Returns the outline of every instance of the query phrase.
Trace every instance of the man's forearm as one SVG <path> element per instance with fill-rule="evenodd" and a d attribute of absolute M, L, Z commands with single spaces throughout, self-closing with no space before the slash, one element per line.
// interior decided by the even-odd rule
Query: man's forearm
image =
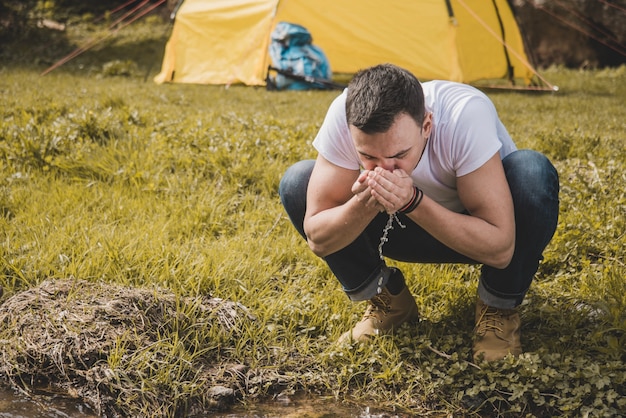
<path fill-rule="evenodd" d="M 432 200 L 425 196 L 419 208 L 407 216 L 444 244 L 458 252 L 481 263 L 497 268 L 505 268 L 509 263 L 513 254 L 515 243 L 515 229 L 491 224 L 484 220 L 474 216 L 452 212 L 444 208 Z"/>
<path fill-rule="evenodd" d="M 348 201 L 342 205 L 327 209 L 309 217 L 305 217 L 304 226 L 304 230 L 307 237 L 308 245 L 315 254 L 321 257 L 337 252 L 351 243 L 360 235 L 379 212 L 379 209 L 372 207 L 368 207 L 358 200 L 355 195 Z"/>

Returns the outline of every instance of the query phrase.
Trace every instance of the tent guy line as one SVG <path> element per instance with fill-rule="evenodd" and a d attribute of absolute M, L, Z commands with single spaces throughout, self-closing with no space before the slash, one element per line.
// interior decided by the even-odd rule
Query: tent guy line
<path fill-rule="evenodd" d="M 548 90 L 557 91 L 559 90 L 559 87 L 550 83 L 550 82 L 538 73 L 535 69 L 526 58 L 512 48 L 485 23 L 465 2 L 464 0 L 457 0 L 467 11 L 470 14 L 491 34 L 499 41 L 501 42 L 504 47 L 514 55 L 536 76 L 547 86 L 548 86 Z"/>
<path fill-rule="evenodd" d="M 108 29 L 111 31 L 99 38 L 96 38 L 89 41 L 84 45 L 76 49 L 66 56 L 62 58 L 41 73 L 40 76 L 44 76 L 79 55 L 85 52 L 96 45 L 115 34 L 120 30 L 144 16 L 168 0 L 160 0 L 152 5 L 138 12 L 144 6 L 149 3 L 149 0 L 143 0 L 140 5 L 137 6 L 110 25 Z M 136 14 L 126 21 L 123 20 L 134 14 Z M 130 4 L 131 2 L 125 4 Z"/>

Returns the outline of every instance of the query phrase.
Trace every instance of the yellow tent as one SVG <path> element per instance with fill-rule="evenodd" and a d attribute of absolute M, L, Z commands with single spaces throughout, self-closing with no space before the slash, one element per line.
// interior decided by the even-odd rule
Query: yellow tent
<path fill-rule="evenodd" d="M 523 80 L 521 84 L 528 85 L 536 73 L 528 61 L 519 29 L 507 0 L 307 0 L 185 0 L 177 13 L 171 36 L 166 46 L 161 72 L 154 78 L 157 83 L 171 82 L 207 84 L 229 84 L 264 85 L 270 59 L 268 53 L 271 32 L 278 21 L 296 23 L 308 29 L 313 36 L 313 43 L 321 48 L 327 56 L 333 72 L 350 74 L 368 66 L 389 62 L 406 68 L 422 79 L 444 79 L 469 83 L 487 79 Z"/>

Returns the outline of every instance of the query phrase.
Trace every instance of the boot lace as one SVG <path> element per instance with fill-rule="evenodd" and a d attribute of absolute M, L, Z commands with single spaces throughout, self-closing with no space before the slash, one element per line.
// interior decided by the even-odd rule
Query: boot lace
<path fill-rule="evenodd" d="M 386 315 L 391 309 L 391 301 L 389 295 L 385 293 L 380 293 L 369 300 L 369 305 L 367 310 L 363 318 L 369 318 L 375 316 L 379 313 Z"/>
<path fill-rule="evenodd" d="M 503 330 L 505 312 L 503 310 L 484 305 L 481 309 L 480 315 L 476 325 L 476 334 L 483 336 L 488 332 L 502 332 Z"/>

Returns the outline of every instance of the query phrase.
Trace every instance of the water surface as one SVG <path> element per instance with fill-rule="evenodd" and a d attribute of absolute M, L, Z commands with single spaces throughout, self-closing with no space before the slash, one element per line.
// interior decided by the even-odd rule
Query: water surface
<path fill-rule="evenodd" d="M 203 416 L 214 418 L 294 418 L 298 417 L 317 418 L 402 418 L 402 415 L 375 412 L 371 407 L 354 407 L 327 400 L 301 399 L 286 397 L 280 397 L 275 401 L 257 405 L 243 406 L 238 405 L 226 412 L 212 413 Z M 84 402 L 59 395 L 43 394 L 36 394 L 32 396 L 10 390 L 0 389 L 0 418 L 99 418 Z"/>

